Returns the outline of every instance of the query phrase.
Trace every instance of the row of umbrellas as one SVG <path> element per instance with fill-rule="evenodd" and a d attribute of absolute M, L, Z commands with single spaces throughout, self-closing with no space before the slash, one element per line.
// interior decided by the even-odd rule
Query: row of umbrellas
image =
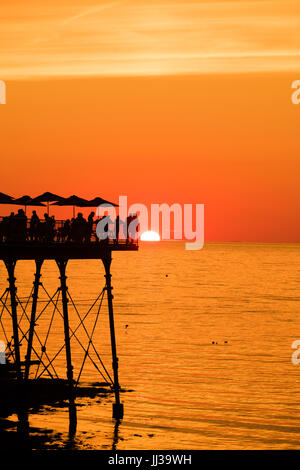
<path fill-rule="evenodd" d="M 52 205 L 63 206 L 73 206 L 73 216 L 75 216 L 75 207 L 98 207 L 99 205 L 108 206 L 112 206 L 117 207 L 117 205 L 106 200 L 100 197 L 96 197 L 91 200 L 84 199 L 75 195 L 65 198 L 50 192 L 46 192 L 34 198 L 29 197 L 31 196 L 26 195 L 16 199 L 10 196 L 0 192 L 0 204 L 21 205 L 25 207 L 25 213 L 27 206 L 47 206 L 47 211 L 49 215 L 49 203 L 52 202 L 51 207 Z M 47 204 L 43 204 L 44 201 Z"/>

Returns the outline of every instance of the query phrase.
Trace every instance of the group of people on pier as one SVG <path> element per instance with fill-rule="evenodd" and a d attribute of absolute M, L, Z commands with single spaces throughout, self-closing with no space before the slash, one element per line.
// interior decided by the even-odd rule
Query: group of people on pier
<path fill-rule="evenodd" d="M 12 212 L 9 216 L 3 218 L 0 224 L 0 242 L 24 242 L 28 241 L 43 242 L 64 242 L 89 243 L 93 240 L 97 241 L 107 239 L 113 239 L 115 243 L 118 243 L 120 238 L 124 238 L 127 243 L 131 243 L 135 240 L 138 229 L 138 220 L 136 214 L 130 214 L 124 223 L 118 215 L 113 221 L 108 215 L 95 220 L 95 212 L 91 212 L 86 220 L 82 213 L 78 213 L 76 217 L 62 221 L 56 221 L 54 216 L 50 216 L 45 212 L 43 221 L 39 218 L 35 210 L 32 211 L 31 219 L 28 219 L 23 209 L 19 209 L 17 213 Z M 102 221 L 100 225 L 96 231 L 97 224 Z M 121 234 L 121 228 L 123 229 Z"/>

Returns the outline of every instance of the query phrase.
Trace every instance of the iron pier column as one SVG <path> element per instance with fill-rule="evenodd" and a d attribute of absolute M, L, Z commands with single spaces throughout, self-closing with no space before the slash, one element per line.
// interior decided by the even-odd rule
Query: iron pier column
<path fill-rule="evenodd" d="M 11 258 L 4 260 L 7 269 L 8 275 L 9 287 L 11 302 L 11 310 L 13 331 L 15 362 L 17 376 L 17 378 L 20 382 L 22 379 L 21 365 L 20 354 L 20 349 L 18 329 L 17 307 L 16 294 L 17 289 L 15 283 L 16 278 L 14 277 L 14 273 L 16 264 L 16 260 Z"/>
<path fill-rule="evenodd" d="M 113 405 L 113 418 L 118 419 L 122 419 L 124 412 L 124 408 L 122 403 L 120 403 L 120 388 L 118 376 L 118 360 L 116 348 L 115 327 L 114 328 L 113 300 L 111 281 L 111 275 L 110 271 L 111 261 L 111 251 L 103 260 L 103 262 L 105 269 L 106 287 L 108 302 L 109 319 L 110 327 L 111 344 L 112 356 L 112 362 L 114 377 L 114 384 L 115 402 Z"/>
<path fill-rule="evenodd" d="M 66 354 L 67 370 L 67 375 L 69 387 L 69 415 L 70 419 L 69 426 L 69 431 L 71 435 L 75 435 L 77 423 L 77 418 L 75 400 L 74 386 L 73 379 L 73 368 L 71 358 L 70 333 L 69 329 L 68 306 L 67 290 L 66 279 L 66 268 L 68 260 L 64 259 L 57 259 L 56 262 L 58 266 L 60 273 L 61 292 L 62 296 L 63 314 L 64 327 L 65 343 Z"/>
<path fill-rule="evenodd" d="M 38 292 L 40 284 L 41 270 L 44 259 L 36 259 L 35 262 L 36 266 L 35 279 L 33 283 L 34 285 L 34 289 L 32 297 L 32 307 L 29 332 L 26 358 L 25 367 L 25 380 L 27 380 L 29 375 L 31 355 L 34 332 L 36 315 L 37 306 Z"/>
<path fill-rule="evenodd" d="M 29 425 L 28 421 L 26 389 L 25 391 L 21 367 L 20 349 L 19 336 L 19 330 L 17 314 L 17 306 L 16 293 L 17 289 L 15 283 L 16 279 L 14 275 L 17 259 L 9 258 L 4 260 L 7 269 L 11 302 L 11 312 L 13 332 L 15 363 L 18 384 L 17 397 L 17 404 L 16 404 L 18 419 L 17 431 L 26 437 L 28 434 Z"/>

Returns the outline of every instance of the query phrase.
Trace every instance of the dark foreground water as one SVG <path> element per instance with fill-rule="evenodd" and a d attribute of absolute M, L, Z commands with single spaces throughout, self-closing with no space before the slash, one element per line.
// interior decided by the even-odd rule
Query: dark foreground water
<path fill-rule="evenodd" d="M 142 244 L 138 253 L 115 253 L 112 267 L 119 363 L 120 382 L 126 391 L 122 395 L 125 411 L 124 420 L 116 426 L 112 417 L 112 397 L 80 398 L 78 410 L 78 433 L 71 443 L 68 438 L 68 411 L 66 407 L 46 406 L 32 412 L 29 419 L 33 434 L 46 436 L 46 446 L 97 449 L 207 449 L 300 448 L 300 365 L 292 365 L 292 341 L 300 338 L 299 294 L 300 290 L 300 246 L 290 244 L 208 244 L 199 252 L 184 251 L 184 243 L 175 243 Z M 103 287 L 103 269 L 99 261 L 70 261 L 68 268 L 68 281 L 70 292 L 83 316 Z M 95 343 L 107 368 L 111 371 L 107 310 L 103 309 L 97 326 Z M 17 263 L 18 293 L 25 303 L 32 285 L 33 262 Z M 63 341 L 63 327 L 61 318 L 56 314 L 50 331 L 47 350 L 50 357 L 58 350 Z M 53 294 L 58 284 L 55 262 L 46 262 L 43 269 L 43 282 L 48 291 Z M 82 376 L 83 383 L 89 385 L 102 380 L 92 363 L 87 359 Z M 53 310 L 53 305 L 47 308 L 37 323 L 40 337 L 45 338 Z M 82 358 L 82 350 L 72 338 L 74 373 L 78 374 Z M 63 350 L 54 363 L 59 376 L 65 377 L 65 360 Z M 77 326 L 78 318 L 70 304 L 71 327 Z M 87 318 L 87 328 L 91 329 L 96 313 L 94 309 Z M 7 277 L 3 267 L 1 279 L 2 288 Z M 18 418 L 13 415 L 7 419 L 14 426 Z M 84 332 L 79 330 L 80 339 L 87 344 Z M 46 304 L 40 303 L 39 312 Z M 46 293 L 40 299 L 46 301 Z"/>

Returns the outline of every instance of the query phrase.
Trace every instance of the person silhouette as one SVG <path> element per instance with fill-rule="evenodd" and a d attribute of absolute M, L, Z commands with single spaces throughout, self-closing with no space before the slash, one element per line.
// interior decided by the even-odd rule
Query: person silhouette
<path fill-rule="evenodd" d="M 136 237 L 138 230 L 139 230 L 138 217 L 136 213 L 132 214 L 128 214 L 130 215 L 127 217 L 127 236 L 126 243 L 133 243 Z"/>
<path fill-rule="evenodd" d="M 33 209 L 32 214 L 30 221 L 30 239 L 36 241 L 38 238 L 38 231 L 40 220 L 35 210 L 34 211 Z"/>
<path fill-rule="evenodd" d="M 119 241 L 120 225 L 121 221 L 120 223 L 120 216 L 118 215 L 115 220 L 115 235 L 114 233 L 115 237 L 114 242 L 117 244 Z"/>
<path fill-rule="evenodd" d="M 93 231 L 94 220 L 95 212 L 93 211 L 89 214 L 87 222 L 86 240 L 88 242 L 90 242 Z"/>
<path fill-rule="evenodd" d="M 74 241 L 78 243 L 82 243 L 84 237 L 86 232 L 87 223 L 85 219 L 84 218 L 82 213 L 78 213 L 78 214 L 75 220 L 74 221 Z"/>
<path fill-rule="evenodd" d="M 27 237 L 27 217 L 23 209 L 19 209 L 17 214 L 14 216 L 15 226 L 16 235 L 16 239 L 20 241 L 25 241 Z"/>

